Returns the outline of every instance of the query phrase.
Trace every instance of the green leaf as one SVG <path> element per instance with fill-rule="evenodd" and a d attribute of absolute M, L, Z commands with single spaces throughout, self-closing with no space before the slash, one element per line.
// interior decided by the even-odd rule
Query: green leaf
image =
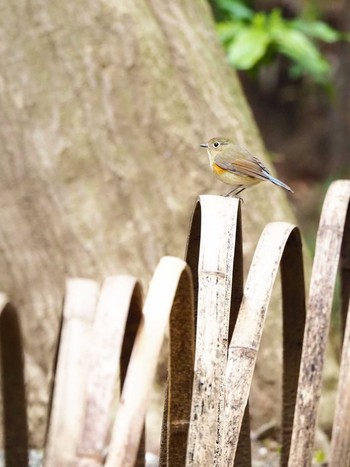
<path fill-rule="evenodd" d="M 261 28 L 266 28 L 267 18 L 266 14 L 260 12 L 255 14 L 252 20 L 252 27 L 254 28 L 263 29 Z"/>
<path fill-rule="evenodd" d="M 225 44 L 229 41 L 230 41 L 237 35 L 240 30 L 245 27 L 242 23 L 238 22 L 226 21 L 227 22 L 222 22 L 218 23 L 216 27 L 220 40 Z"/>
<path fill-rule="evenodd" d="M 245 5 L 244 1 L 236 0 L 216 0 L 217 6 L 221 9 L 229 13 L 232 18 L 236 20 L 248 20 L 253 17 L 254 13 L 250 8 Z"/>
<path fill-rule="evenodd" d="M 324 22 L 320 21 L 308 21 L 300 19 L 291 22 L 291 26 L 296 29 L 302 32 L 306 35 L 323 41 L 329 43 L 333 43 L 337 41 L 341 40 L 343 35 Z"/>
<path fill-rule="evenodd" d="M 229 46 L 227 53 L 229 62 L 235 67 L 242 70 L 246 70 L 252 68 L 265 54 L 269 41 L 269 37 L 268 33 L 265 29 L 251 28 L 246 27 L 239 32 Z"/>
<path fill-rule="evenodd" d="M 271 30 L 285 26 L 284 25 L 286 20 L 284 19 L 283 19 L 281 10 L 278 8 L 274 8 L 268 16 L 268 26 L 269 30 Z"/>
<path fill-rule="evenodd" d="M 300 69 L 309 74 L 318 82 L 326 82 L 329 78 L 330 70 L 330 66 L 328 62 L 311 41 L 302 32 L 288 28 L 284 28 L 279 31 L 275 31 L 273 36 L 278 51 L 287 56 L 293 61 L 295 62 L 296 70 Z"/>

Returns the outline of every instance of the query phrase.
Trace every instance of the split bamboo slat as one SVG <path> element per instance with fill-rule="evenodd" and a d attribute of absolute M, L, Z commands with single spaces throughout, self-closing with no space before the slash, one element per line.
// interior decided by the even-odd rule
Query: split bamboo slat
<path fill-rule="evenodd" d="M 169 356 L 167 390 L 163 416 L 161 443 L 160 467 L 166 465 L 185 465 L 187 440 L 190 418 L 194 363 L 195 329 L 193 286 L 190 270 L 186 270 L 186 274 L 181 275 L 171 311 L 169 325 Z"/>
<path fill-rule="evenodd" d="M 113 428 L 109 451 L 105 466 L 110 467 L 131 467 L 135 465 L 136 457 L 141 436 L 149 395 L 156 371 L 157 363 L 175 298 L 178 291 L 183 299 L 188 300 L 190 296 L 184 295 L 182 290 L 179 290 L 178 285 L 190 280 L 190 272 L 185 262 L 177 258 L 171 257 L 164 257 L 160 262 L 153 276 L 145 302 L 143 312 L 143 321 L 135 342 L 127 372 L 121 398 Z M 193 307 L 188 303 L 185 308 L 190 312 Z"/>
<path fill-rule="evenodd" d="M 330 467 L 345 466 L 350 466 L 350 460 L 350 390 L 349 392 L 350 384 L 350 319 L 348 319 L 346 324 L 340 370 L 338 391 L 337 396 L 335 413 L 333 425 L 331 451 Z M 350 316 L 349 309 L 348 310 L 348 316 Z"/>
<path fill-rule="evenodd" d="M 233 272 L 233 267 L 239 200 L 235 198 L 221 198 L 218 204 L 216 196 L 202 196 L 200 200 L 201 210 L 201 231 L 198 264 L 198 285 L 196 339 L 196 347 L 190 429 L 188 438 L 187 457 L 187 464 L 195 466 L 214 465 L 215 459 L 221 457 L 221 446 L 223 419 L 225 369 L 226 366 Z"/>
<path fill-rule="evenodd" d="M 95 467 L 102 466 L 107 452 L 111 417 L 111 408 L 118 404 L 120 390 L 123 386 L 127 367 L 129 362 L 132 349 L 142 316 L 142 295 L 140 285 L 134 277 L 128 276 L 107 277 L 103 284 L 97 305 L 95 320 L 93 327 L 88 359 L 89 364 L 86 388 L 86 399 L 85 412 L 82 432 L 78 448 L 77 467 Z M 140 450 L 140 456 L 144 457 L 144 446 Z"/>
<path fill-rule="evenodd" d="M 63 313 L 63 318 L 52 402 L 48 428 L 44 463 L 45 467 L 72 465 L 76 462 L 76 452 L 82 427 L 85 401 L 85 391 L 87 372 L 87 360 L 86 356 L 90 345 L 92 328 L 99 288 L 96 282 L 86 279 L 71 279 L 67 282 Z"/>
<path fill-rule="evenodd" d="M 165 336 L 169 336 L 168 374 L 160 444 L 160 467 L 247 467 L 252 466 L 249 418 L 249 394 L 271 295 L 277 274 L 280 269 L 282 286 L 283 352 L 281 442 L 281 467 L 311 467 L 326 345 L 328 338 L 332 304 L 337 274 L 340 280 L 341 309 L 343 338 L 338 390 L 331 445 L 330 467 L 350 466 L 350 320 L 349 316 L 350 274 L 350 181 L 341 180 L 331 184 L 325 199 L 318 231 L 308 299 L 306 305 L 301 236 L 297 226 L 282 222 L 268 223 L 261 235 L 244 286 L 243 267 L 241 203 L 235 198 L 206 195 L 200 196 L 192 216 L 185 261 L 174 257 L 163 257 L 157 266 L 144 301 L 139 281 L 131 276 L 115 276 L 106 278 L 101 287 L 93 280 L 71 279 L 67 282 L 44 457 L 44 467 L 140 467 L 145 465 L 145 416 L 158 362 Z M 8 467 L 28 466 L 28 438 L 24 375 L 24 362 L 18 313 L 5 295 L 0 292 L 0 338 L 5 460 Z"/>
<path fill-rule="evenodd" d="M 233 466 L 245 406 L 247 402 L 267 310 L 273 286 L 281 260 L 284 259 L 284 266 L 282 270 L 284 334 L 284 343 L 289 345 L 288 349 L 284 346 L 284 356 L 289 353 L 288 363 L 284 363 L 284 383 L 282 428 L 284 445 L 282 451 L 288 451 L 289 439 L 293 417 L 296 390 L 299 371 L 302 338 L 305 318 L 304 281 L 300 235 L 298 229 L 292 225 L 285 223 L 270 223 L 264 230 L 256 250 L 250 269 L 238 318 L 230 344 L 226 370 L 225 433 L 222 465 Z M 293 326 L 287 325 L 292 321 L 289 316 L 293 315 Z"/>
<path fill-rule="evenodd" d="M 221 251 L 225 261 L 230 264 L 220 267 L 228 269 L 223 278 L 231 283 L 232 289 L 224 292 L 231 293 L 230 311 L 225 323 L 229 323 L 228 332 L 226 328 L 226 342 L 224 339 L 224 346 L 225 352 L 220 353 L 221 365 L 226 364 L 227 345 L 232 335 L 243 293 L 243 263 L 242 240 L 242 228 L 240 206 L 237 199 L 208 196 L 201 196 L 194 209 L 188 241 L 186 256 L 186 260 L 191 269 L 193 278 L 195 305 L 195 309 L 198 309 L 199 285 L 202 281 L 201 288 L 204 289 L 209 271 L 204 270 L 200 273 L 199 263 L 200 251 L 212 249 L 210 237 L 211 225 L 217 224 L 218 213 L 216 211 L 218 203 L 222 203 L 221 211 L 226 210 L 226 214 L 220 213 L 223 219 L 217 226 L 217 236 L 224 239 Z M 251 465 L 251 451 L 249 417 L 249 405 L 247 404 L 245 411 L 239 439 L 239 451 L 236 458 L 237 464 L 243 467 Z M 215 457 L 220 458 L 220 451 L 216 442 L 216 431 L 214 428 L 211 441 L 215 443 L 216 448 Z M 213 313 L 209 306 L 204 306 L 201 312 L 203 321 L 205 321 L 205 312 Z M 222 406 L 217 405 L 217 422 L 222 414 Z M 223 346 L 221 334 L 216 334 L 217 344 Z M 222 385 L 220 389 L 223 392 L 224 374 L 221 374 L 221 381 L 216 381 Z M 202 462 L 201 458 L 193 457 L 192 462 Z M 221 307 L 227 307 L 221 296 Z M 201 455 L 209 455 L 203 452 L 204 448 L 200 447 Z M 215 358 L 212 364 L 213 369 L 217 362 Z M 208 230 L 206 235 L 202 234 L 204 229 Z M 211 353 L 215 353 L 215 342 Z M 197 424 L 198 430 L 201 431 L 201 425 Z M 213 394 L 209 394 L 210 399 L 214 399 Z M 197 405 L 201 404 L 200 395 Z M 216 251 L 220 251 L 218 245 Z M 208 404 L 212 403 L 209 398 Z M 234 279 L 230 278 L 231 273 Z M 228 231 L 228 227 L 233 231 Z M 213 273 L 217 273 L 214 268 Z M 228 252 L 229 247 L 232 251 Z M 192 430 L 196 429 L 192 426 Z"/>

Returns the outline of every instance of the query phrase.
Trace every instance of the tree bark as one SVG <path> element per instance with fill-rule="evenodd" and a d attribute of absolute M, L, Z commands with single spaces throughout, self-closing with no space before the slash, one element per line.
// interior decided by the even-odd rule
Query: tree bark
<path fill-rule="evenodd" d="M 59 326 L 65 279 L 78 276 L 100 280 L 110 274 L 133 274 L 147 281 L 160 257 L 167 254 L 183 257 L 191 207 L 200 193 L 227 193 L 227 187 L 214 180 L 208 168 L 207 157 L 197 145 L 216 135 L 227 135 L 246 145 L 264 160 L 262 143 L 236 77 L 226 63 L 223 50 L 218 43 L 208 5 L 202 0 L 132 0 L 128 2 L 54 0 L 50 2 L 20 0 L 16 2 L 2 2 L 0 9 L 0 152 L 0 289 L 10 296 L 20 311 L 25 343 L 31 441 L 31 445 L 42 446 L 48 398 L 49 381 Z M 246 258 L 250 258 L 264 224 L 274 220 L 294 220 L 281 189 L 263 184 L 244 195 L 243 217 Z M 266 375 L 265 414 L 275 407 L 276 361 L 280 361 L 277 343 L 280 318 L 267 321 L 269 346 L 265 346 L 262 374 Z"/>

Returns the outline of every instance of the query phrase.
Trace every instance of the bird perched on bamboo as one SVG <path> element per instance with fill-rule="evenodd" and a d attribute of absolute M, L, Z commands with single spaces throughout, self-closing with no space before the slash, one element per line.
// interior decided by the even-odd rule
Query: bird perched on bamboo
<path fill-rule="evenodd" d="M 232 194 L 236 196 L 248 187 L 255 185 L 263 181 L 269 181 L 281 187 L 290 192 L 293 192 L 289 186 L 270 175 L 269 171 L 257 157 L 252 154 L 245 148 L 234 143 L 230 139 L 219 137 L 211 138 L 206 144 L 200 144 L 201 147 L 207 148 L 208 155 L 211 168 L 215 176 L 222 182 L 235 187 L 226 196 Z"/>

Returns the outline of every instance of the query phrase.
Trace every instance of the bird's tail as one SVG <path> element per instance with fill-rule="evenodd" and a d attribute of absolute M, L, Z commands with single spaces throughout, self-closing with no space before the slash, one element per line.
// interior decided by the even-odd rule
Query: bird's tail
<path fill-rule="evenodd" d="M 270 181 L 276 185 L 281 187 L 292 193 L 293 193 L 293 190 L 287 185 L 279 180 L 275 178 L 269 174 L 268 177 L 269 181 Z"/>

